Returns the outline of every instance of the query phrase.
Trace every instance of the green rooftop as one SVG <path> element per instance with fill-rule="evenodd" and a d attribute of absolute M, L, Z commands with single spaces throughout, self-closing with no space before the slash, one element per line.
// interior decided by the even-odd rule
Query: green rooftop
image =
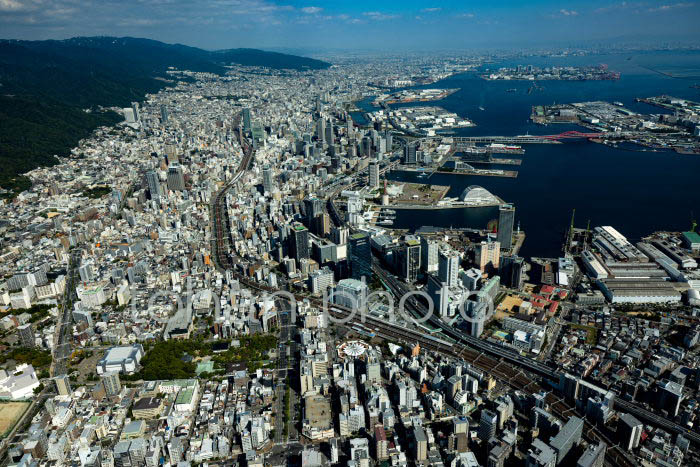
<path fill-rule="evenodd" d="M 694 244 L 700 243 L 700 235 L 697 233 L 693 231 L 689 231 L 687 232 L 683 232 L 682 236 L 683 235 L 687 242 Z"/>
<path fill-rule="evenodd" d="M 189 389 L 182 390 L 179 392 L 175 402 L 177 404 L 188 404 L 192 401 L 194 393 L 194 389 L 192 388 L 187 388 Z"/>

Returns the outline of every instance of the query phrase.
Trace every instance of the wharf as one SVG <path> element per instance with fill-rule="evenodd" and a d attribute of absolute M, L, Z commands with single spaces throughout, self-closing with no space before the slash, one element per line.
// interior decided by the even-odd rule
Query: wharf
<path fill-rule="evenodd" d="M 453 137 L 453 143 L 457 148 L 460 145 L 467 146 L 471 146 L 475 143 L 490 143 L 513 144 L 561 144 L 561 142 L 554 139 L 544 137 L 529 135 L 520 135 L 518 136 L 489 136 L 467 137 Z"/>
<path fill-rule="evenodd" d="M 476 164 L 493 164 L 510 165 L 514 165 L 518 166 L 522 164 L 522 159 L 495 158 L 490 159 L 492 160 L 476 160 L 462 159 L 471 165 Z"/>
<path fill-rule="evenodd" d="M 464 175 L 485 176 L 494 177 L 517 178 L 518 173 L 517 171 L 494 169 L 471 169 L 473 170 L 465 169 L 449 170 L 447 169 L 441 168 L 436 171 L 439 173 L 450 173 L 458 175 Z"/>

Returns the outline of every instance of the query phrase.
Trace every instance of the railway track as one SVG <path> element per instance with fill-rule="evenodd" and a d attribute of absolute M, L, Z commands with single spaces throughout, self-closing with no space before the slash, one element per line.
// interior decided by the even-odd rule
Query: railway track
<path fill-rule="evenodd" d="M 355 315 L 353 311 L 334 304 L 328 311 L 335 319 L 350 319 L 349 324 L 363 323 L 376 330 L 380 336 L 410 343 L 419 343 L 423 348 L 466 361 L 512 388 L 531 394 L 541 393 L 543 389 L 532 375 L 521 369 L 523 364 L 526 370 L 550 379 L 557 376 L 555 371 L 538 362 L 528 364 L 530 359 L 523 357 L 514 358 L 507 351 L 488 347 L 488 351 L 497 355 L 487 355 L 484 351 L 469 346 L 475 343 L 463 338 L 468 336 L 457 336 L 462 345 L 461 349 L 455 351 L 454 343 L 443 341 L 421 331 L 398 326 L 372 317 Z M 212 205 L 215 258 L 219 269 L 231 269 L 235 263 L 235 257 L 230 251 L 230 232 L 226 198 L 228 191 L 233 188 L 252 162 L 254 151 L 243 135 L 240 126 L 240 116 L 238 116 L 238 129 L 239 141 L 245 154 L 233 179 L 218 192 Z M 637 463 L 598 429 L 586 421 L 584 428 L 584 438 L 590 442 L 604 441 L 609 447 L 606 452 L 606 463 L 612 465 L 633 466 Z M 574 415 L 576 410 L 550 392 L 546 397 L 551 409 L 558 416 L 564 418 Z M 251 281 L 244 275 L 231 271 L 236 279 L 243 285 L 255 290 L 271 293 L 279 292 L 279 290 Z M 653 423 L 655 415 L 645 411 L 634 405 L 628 404 L 637 411 L 635 415 Z M 320 300 L 300 295 L 294 295 L 298 301 L 307 300 L 321 309 L 329 308 Z M 678 432 L 687 432 L 672 422 L 667 421 L 666 428 Z M 692 432 L 688 435 L 692 441 L 700 443 L 700 435 Z M 330 199 L 331 212 L 335 207 Z M 516 361 L 505 362 L 509 358 Z"/>

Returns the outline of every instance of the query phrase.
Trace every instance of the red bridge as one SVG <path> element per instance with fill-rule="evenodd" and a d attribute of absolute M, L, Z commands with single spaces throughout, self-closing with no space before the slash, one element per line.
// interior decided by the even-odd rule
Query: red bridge
<path fill-rule="evenodd" d="M 539 136 L 542 138 L 550 140 L 575 139 L 582 139 L 595 138 L 599 137 L 603 135 L 603 133 L 584 133 L 577 131 L 568 131 L 555 135 L 549 135 Z"/>

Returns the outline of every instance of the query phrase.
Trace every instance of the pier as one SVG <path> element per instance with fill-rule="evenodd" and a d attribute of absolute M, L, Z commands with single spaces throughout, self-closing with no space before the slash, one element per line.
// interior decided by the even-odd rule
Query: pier
<path fill-rule="evenodd" d="M 476 143 L 490 143 L 513 144 L 561 144 L 561 142 L 553 138 L 552 135 L 543 136 L 521 135 L 519 136 L 488 136 L 466 137 L 453 137 L 453 144 L 456 148 L 473 146 Z"/>

